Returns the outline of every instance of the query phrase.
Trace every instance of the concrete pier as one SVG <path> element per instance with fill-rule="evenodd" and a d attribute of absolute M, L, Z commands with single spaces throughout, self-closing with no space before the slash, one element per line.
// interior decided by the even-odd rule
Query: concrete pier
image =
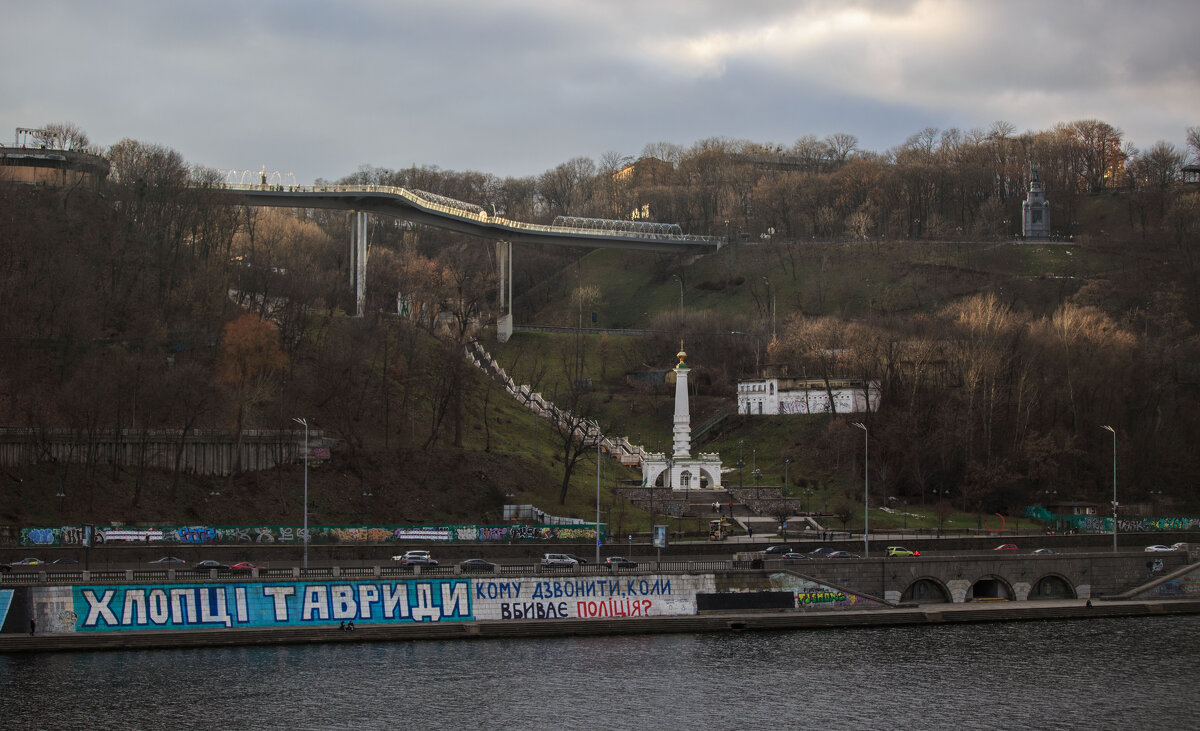
<path fill-rule="evenodd" d="M 136 649 L 362 642 L 633 634 L 725 632 L 955 624 L 987 622 L 1078 620 L 1101 618 L 1200 614 L 1200 600 L 1190 599 L 1152 601 L 1087 601 L 1071 600 L 1009 602 L 999 601 L 824 612 L 778 612 L 704 613 L 688 616 L 579 620 L 478 621 L 360 625 L 354 632 L 340 630 L 337 622 L 317 627 L 101 632 L 26 635 L 0 634 L 0 652 L 27 652 Z"/>

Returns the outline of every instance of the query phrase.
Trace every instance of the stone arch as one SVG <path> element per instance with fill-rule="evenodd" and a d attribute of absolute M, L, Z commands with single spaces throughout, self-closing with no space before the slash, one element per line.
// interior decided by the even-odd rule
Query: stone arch
<path fill-rule="evenodd" d="M 1006 600 L 1011 601 L 1016 599 L 1016 593 L 1008 581 L 999 576 L 993 575 L 985 575 L 975 580 L 967 590 L 964 601 L 989 600 Z"/>
<path fill-rule="evenodd" d="M 1032 587 L 1027 598 L 1031 600 L 1052 599 L 1074 599 L 1078 597 L 1074 587 L 1068 579 L 1058 574 L 1049 574 L 1039 579 Z"/>
<path fill-rule="evenodd" d="M 921 577 L 910 583 L 901 596 L 901 602 L 932 603 L 951 603 L 952 599 L 950 592 L 938 579 L 930 577 Z"/>

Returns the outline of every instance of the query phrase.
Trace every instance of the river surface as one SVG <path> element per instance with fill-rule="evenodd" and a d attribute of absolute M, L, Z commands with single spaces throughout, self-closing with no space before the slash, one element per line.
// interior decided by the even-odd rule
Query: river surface
<path fill-rule="evenodd" d="M 520 728 L 551 729 L 1183 729 L 1200 727 L 1200 616 L 740 633 L 403 642 L 303 646 L 0 655 L 0 726 L 13 729 L 174 728 L 429 729 Z"/>

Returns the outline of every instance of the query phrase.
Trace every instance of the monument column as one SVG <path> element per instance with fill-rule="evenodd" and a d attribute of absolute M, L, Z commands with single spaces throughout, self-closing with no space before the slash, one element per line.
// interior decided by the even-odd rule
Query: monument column
<path fill-rule="evenodd" d="M 687 459 L 691 458 L 690 431 L 690 415 L 689 398 L 687 384 L 689 369 L 685 362 L 686 354 L 682 349 L 681 342 L 681 350 L 677 355 L 679 361 L 674 370 L 676 375 L 675 404 L 673 427 L 673 457 Z"/>

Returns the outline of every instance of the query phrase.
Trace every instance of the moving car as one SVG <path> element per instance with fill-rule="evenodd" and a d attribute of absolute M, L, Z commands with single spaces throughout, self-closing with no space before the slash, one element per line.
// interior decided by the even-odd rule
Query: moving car
<path fill-rule="evenodd" d="M 571 568 L 578 565 L 576 561 L 567 554 L 558 554 L 548 553 L 543 555 L 542 559 L 540 560 L 539 565 L 544 568 Z"/>
<path fill-rule="evenodd" d="M 762 553 L 769 555 L 776 554 L 784 554 L 792 552 L 793 550 L 790 546 L 782 544 L 768 546 Z"/>
<path fill-rule="evenodd" d="M 579 556 L 572 554 L 565 554 L 575 560 L 578 564 L 582 565 L 586 565 L 588 563 L 587 560 Z"/>
<path fill-rule="evenodd" d="M 1016 544 L 1006 543 L 1007 544 L 1002 544 L 992 549 L 998 551 L 1005 550 L 1018 550 L 1018 546 Z"/>
<path fill-rule="evenodd" d="M 783 560 L 810 560 L 812 557 L 806 554 L 793 552 L 789 552 L 782 555 Z"/>
<path fill-rule="evenodd" d="M 183 559 L 172 556 L 165 556 L 148 562 L 152 564 L 181 564 L 186 563 Z"/>
<path fill-rule="evenodd" d="M 410 550 L 400 555 L 393 555 L 390 560 L 403 562 L 406 559 L 432 559 L 429 550 Z"/>
<path fill-rule="evenodd" d="M 846 551 L 835 551 L 832 553 L 828 554 L 828 558 L 860 558 L 862 557 L 858 554 Z"/>
<path fill-rule="evenodd" d="M 1057 552 L 1051 549 L 1045 548 L 1040 548 L 1033 551 L 1033 555 L 1050 555 L 1057 554 Z"/>
<path fill-rule="evenodd" d="M 0 563 L 0 573 L 5 572 L 10 572 L 12 569 L 12 565 L 5 563 Z"/>
<path fill-rule="evenodd" d="M 431 557 L 429 551 L 410 551 L 400 557 L 400 564 L 404 567 L 427 566 L 437 566 L 438 562 Z"/>
<path fill-rule="evenodd" d="M 1169 552 L 1177 550 L 1175 547 L 1168 546 L 1157 544 L 1148 546 L 1145 549 L 1146 552 Z"/>
<path fill-rule="evenodd" d="M 911 550 L 901 546 L 889 546 L 886 550 L 886 555 L 889 557 L 919 557 L 920 553 L 919 550 Z"/>
<path fill-rule="evenodd" d="M 624 557 L 618 556 L 613 556 L 606 558 L 605 562 L 608 566 L 619 569 L 622 568 L 637 568 L 638 564 Z"/>
<path fill-rule="evenodd" d="M 68 557 L 63 557 L 54 560 L 51 564 L 58 565 L 70 565 L 80 563 L 76 559 Z"/>
<path fill-rule="evenodd" d="M 267 567 L 256 565 L 250 562 L 240 562 L 231 566 L 230 569 L 236 571 L 251 571 L 257 569 L 264 569 Z"/>
<path fill-rule="evenodd" d="M 197 570 L 227 570 L 231 567 L 214 560 L 204 560 L 197 563 L 193 568 Z"/>
<path fill-rule="evenodd" d="M 819 547 L 807 553 L 810 556 L 816 558 L 825 558 L 838 551 L 834 549 L 826 547 Z"/>
<path fill-rule="evenodd" d="M 12 563 L 12 566 L 31 566 L 44 564 L 44 561 L 37 558 L 29 557 Z"/>
<path fill-rule="evenodd" d="M 480 558 L 471 558 L 460 562 L 458 565 L 462 573 L 474 572 L 495 573 L 497 565 Z"/>

